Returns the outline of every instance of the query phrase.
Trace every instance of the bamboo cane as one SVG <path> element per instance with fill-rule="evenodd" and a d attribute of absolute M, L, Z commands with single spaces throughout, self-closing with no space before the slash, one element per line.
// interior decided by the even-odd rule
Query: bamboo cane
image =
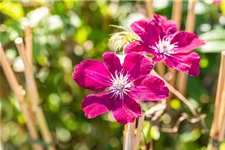
<path fill-rule="evenodd" d="M 3 49 L 0 42 L 0 62 L 1 60 L 3 70 L 10 86 L 16 96 L 20 106 L 22 112 L 26 121 L 26 124 L 29 132 L 32 139 L 33 140 L 37 140 L 39 139 L 38 134 L 36 130 L 35 125 L 29 112 L 23 96 L 21 93 L 21 87 L 20 87 L 16 78 L 6 57 Z M 34 150 L 41 150 L 43 149 L 39 144 L 33 143 L 32 145 Z"/>
<path fill-rule="evenodd" d="M 29 59 L 30 64 L 32 64 L 32 54 L 33 52 L 32 45 L 33 47 L 32 42 L 32 29 L 30 25 L 28 24 L 27 24 L 24 29 L 25 39 L 25 44 L 27 55 L 28 61 Z"/>
<path fill-rule="evenodd" d="M 186 22 L 186 29 L 184 29 L 188 32 L 194 32 L 195 24 L 195 11 L 194 13 L 196 2 L 197 4 L 197 0 L 189 0 L 188 7 L 188 12 Z M 184 72 L 179 72 L 178 74 L 177 81 L 178 85 L 177 83 L 177 88 L 184 96 L 186 92 L 186 90 L 188 77 L 187 74 L 183 73 Z"/>
<path fill-rule="evenodd" d="M 39 106 L 40 102 L 39 96 L 37 88 L 32 69 L 32 67 L 28 60 L 24 46 L 22 38 L 17 38 L 15 41 L 15 43 L 19 52 L 20 55 L 24 63 L 25 69 L 25 76 L 29 86 L 29 88 L 27 88 L 28 92 L 28 95 L 29 99 L 32 99 L 32 104 L 33 108 L 32 108 L 36 115 L 37 121 L 40 127 L 40 130 L 45 142 L 49 144 L 50 144 L 48 148 L 50 150 L 55 150 L 54 146 L 52 145 L 53 143 L 51 135 L 47 125 L 46 121 L 42 108 Z"/>
<path fill-rule="evenodd" d="M 124 150 L 133 150 L 133 140 L 134 136 L 135 122 L 133 123 L 128 123 L 127 126 L 127 131 L 125 137 L 126 142 L 124 143 L 126 143 L 124 147 Z"/>
<path fill-rule="evenodd" d="M 145 116 L 143 113 L 142 115 L 138 120 L 138 125 L 135 139 L 134 144 L 133 150 L 138 150 L 138 149 L 140 142 L 141 135 L 143 127 L 144 120 Z"/>
<path fill-rule="evenodd" d="M 172 21 L 173 20 L 175 21 L 177 25 L 177 29 L 179 30 L 181 25 L 182 9 L 182 0 L 177 0 L 173 1 L 172 17 Z M 169 80 L 170 86 L 171 84 L 174 88 L 175 87 L 176 79 L 177 72 L 176 70 L 172 68 L 168 68 L 169 74 L 170 72 L 171 79 Z M 169 100 L 171 99 L 173 95 L 171 91 L 170 90 L 170 94 L 168 98 L 166 99 Z"/>
<path fill-rule="evenodd" d="M 147 16 L 149 19 L 153 19 L 152 18 L 154 14 L 154 10 L 153 7 L 152 0 L 147 0 L 145 1 L 146 5 Z"/>
<path fill-rule="evenodd" d="M 32 66 L 32 62 L 33 60 L 32 56 L 33 50 L 32 45 L 33 47 L 32 40 L 32 29 L 30 25 L 31 24 L 26 24 L 24 28 L 25 42 L 25 47 L 28 60 L 31 66 Z M 27 98 L 28 106 L 29 106 L 29 110 L 30 112 L 34 123 L 36 124 L 36 121 L 34 116 L 35 116 L 34 112 L 32 108 L 32 104 L 31 99 Z M 26 82 L 26 88 L 29 88 L 29 84 L 28 86 L 29 83 Z M 28 89 L 25 90 L 28 91 Z"/>
<path fill-rule="evenodd" d="M 152 19 L 154 14 L 154 10 L 152 2 L 152 0 L 147 0 L 145 1 L 146 5 L 147 17 L 150 19 Z M 165 65 L 161 62 L 160 62 L 156 64 L 156 68 L 159 74 L 160 74 L 163 78 L 166 72 L 165 69 Z"/>
<path fill-rule="evenodd" d="M 214 117 L 210 133 L 210 136 L 212 140 L 208 145 L 208 150 L 214 150 L 219 149 L 219 144 L 215 145 L 214 142 L 218 142 L 218 143 L 222 142 L 224 138 L 225 128 L 225 107 L 225 52 L 224 50 L 221 54 L 221 61 L 219 75 L 217 87 L 216 97 L 215 102 L 215 110 Z"/>

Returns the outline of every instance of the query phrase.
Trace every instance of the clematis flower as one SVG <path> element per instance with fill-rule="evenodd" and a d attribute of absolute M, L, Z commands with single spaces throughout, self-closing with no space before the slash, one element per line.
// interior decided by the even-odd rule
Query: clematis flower
<path fill-rule="evenodd" d="M 119 58 L 112 52 L 108 52 L 103 55 L 103 62 L 95 60 L 84 60 L 79 64 L 75 66 L 73 74 L 73 78 L 76 83 L 85 88 L 90 90 L 97 91 L 102 91 L 97 94 L 91 94 L 84 98 L 82 105 L 84 113 L 87 118 L 93 118 L 107 112 L 112 111 L 114 117 L 119 123 L 124 124 L 129 122 L 133 122 L 137 117 L 141 116 L 141 108 L 137 101 L 138 100 L 148 101 L 165 99 L 168 95 L 168 89 L 163 81 L 157 77 L 148 75 L 153 67 L 154 63 L 143 55 L 136 53 L 131 53 L 125 56 L 123 64 L 121 63 Z"/>
<path fill-rule="evenodd" d="M 195 52 L 191 52 L 195 49 L 205 44 L 203 41 L 199 39 L 197 35 L 193 33 L 182 31 L 178 32 L 175 22 L 169 20 L 165 17 L 159 15 L 155 15 L 151 21 L 147 20 L 142 20 L 135 22 L 131 24 L 131 28 L 140 38 L 140 40 L 135 40 L 128 44 L 125 48 L 125 53 L 136 52 L 140 52 L 146 54 L 151 54 L 154 56 L 153 60 L 157 62 L 162 61 L 169 67 L 186 73 L 192 76 L 198 76 L 200 72 L 199 66 L 200 56 Z"/>

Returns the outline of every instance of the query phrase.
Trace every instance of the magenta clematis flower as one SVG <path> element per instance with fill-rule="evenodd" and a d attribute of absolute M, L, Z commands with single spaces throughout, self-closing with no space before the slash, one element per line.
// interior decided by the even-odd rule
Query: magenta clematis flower
<path fill-rule="evenodd" d="M 148 101 L 155 100 L 159 100 L 164 99 L 168 97 L 168 89 L 163 81 L 157 77 L 148 75 L 153 67 L 153 62 L 147 58 L 143 55 L 136 53 L 131 53 L 126 56 L 122 65 L 119 59 L 113 52 L 108 52 L 103 55 L 103 62 L 95 60 L 84 60 L 79 64 L 75 66 L 73 74 L 73 78 L 76 83 L 85 88 L 95 91 L 103 91 L 97 94 L 91 94 L 84 98 L 82 105 L 84 113 L 87 118 L 93 118 L 109 111 L 112 111 L 114 117 L 119 123 L 124 124 L 129 122 L 133 122 L 137 117 L 141 116 L 141 108 L 137 101 L 138 100 Z"/>
<path fill-rule="evenodd" d="M 176 23 L 171 20 L 167 20 L 167 18 L 159 15 L 155 15 L 151 21 L 147 20 L 142 20 L 135 22 L 131 24 L 131 28 L 140 38 L 140 40 L 135 40 L 128 44 L 125 48 L 125 53 L 135 52 L 139 52 L 147 54 L 151 54 L 154 56 L 153 60 L 157 62 L 162 61 L 169 67 L 186 73 L 192 76 L 198 76 L 200 72 L 199 66 L 200 56 L 195 52 L 191 52 L 195 49 L 205 44 L 202 40 L 198 39 L 196 34 L 183 31 L 178 32 Z"/>

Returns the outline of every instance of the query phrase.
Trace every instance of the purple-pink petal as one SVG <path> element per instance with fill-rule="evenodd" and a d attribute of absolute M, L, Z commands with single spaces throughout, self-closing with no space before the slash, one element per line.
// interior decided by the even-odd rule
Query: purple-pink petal
<path fill-rule="evenodd" d="M 172 50 L 176 53 L 188 53 L 201 46 L 205 44 L 204 41 L 200 40 L 196 34 L 183 31 L 182 31 L 180 32 L 179 32 L 175 35 L 171 41 L 172 45 L 174 42 L 176 45 L 176 47 Z"/>
<path fill-rule="evenodd" d="M 162 16 L 157 14 L 156 13 L 153 17 L 152 21 L 156 24 L 160 25 L 163 29 L 164 31 L 167 35 L 170 34 L 175 34 L 173 33 L 177 32 L 177 27 L 178 29 L 176 22 L 172 20 L 168 20 L 166 16 Z"/>
<path fill-rule="evenodd" d="M 129 53 L 125 58 L 123 65 L 125 71 L 127 71 L 127 72 L 130 76 L 130 78 L 134 80 L 135 79 L 140 78 L 138 77 L 144 76 L 150 73 L 150 72 L 154 66 L 154 64 L 150 59 L 145 56 L 138 53 Z"/>
<path fill-rule="evenodd" d="M 124 99 L 115 99 L 114 102 L 112 112 L 114 117 L 119 123 L 124 124 L 131 122 L 134 122 L 135 119 L 141 116 L 141 108 L 139 104 L 133 99 L 131 98 L 127 95 L 126 96 L 125 94 Z"/>
<path fill-rule="evenodd" d="M 142 41 L 149 45 L 155 45 L 159 38 L 161 38 L 165 35 L 161 27 L 153 22 L 146 20 L 140 20 L 138 21 L 137 21 L 132 24 L 131 25 L 131 29 L 140 37 Z"/>
<path fill-rule="evenodd" d="M 97 94 L 93 94 L 89 95 L 86 97 L 85 98 L 82 103 L 82 107 L 86 117 L 89 118 L 93 118 L 109 111 L 112 110 L 112 100 L 110 99 L 110 95 L 107 93 L 101 93 Z"/>
<path fill-rule="evenodd" d="M 135 81 L 134 82 L 134 87 L 132 88 L 130 93 L 129 93 L 131 97 L 137 100 L 150 101 L 148 100 L 153 101 L 151 100 L 155 101 L 164 99 L 168 97 L 169 93 L 169 91 L 165 84 L 162 80 L 155 76 L 148 76 L 140 78 Z"/>
<path fill-rule="evenodd" d="M 167 57 L 164 61 L 166 65 L 170 67 L 186 73 L 192 76 L 198 76 L 200 73 L 199 64 L 200 60 L 200 56 L 197 53 L 193 52 L 192 53 L 186 54 L 176 54 L 168 56 Z"/>
<path fill-rule="evenodd" d="M 107 52 L 103 54 L 103 59 L 104 63 L 109 70 L 112 75 L 115 75 L 115 72 L 119 72 L 123 69 L 122 68 L 119 58 L 112 52 Z"/>
<path fill-rule="evenodd" d="M 76 83 L 85 88 L 96 91 L 101 90 L 103 90 L 111 85 L 109 81 L 111 77 L 110 74 L 109 70 L 106 67 L 102 62 L 94 60 L 84 60 L 79 64 L 75 66 L 73 74 L 73 78 Z"/>
<path fill-rule="evenodd" d="M 145 44 L 141 41 L 140 40 L 136 40 L 131 42 L 125 47 L 125 53 L 127 54 L 133 52 L 148 53 L 154 52 L 153 51 L 153 50 L 149 48 L 149 46 Z"/>
<path fill-rule="evenodd" d="M 131 24 L 131 26 L 130 26 L 134 33 L 135 33 L 139 36 L 141 37 L 142 35 L 146 34 L 146 29 L 150 21 L 146 19 L 142 19 L 142 20 L 137 21 Z"/>

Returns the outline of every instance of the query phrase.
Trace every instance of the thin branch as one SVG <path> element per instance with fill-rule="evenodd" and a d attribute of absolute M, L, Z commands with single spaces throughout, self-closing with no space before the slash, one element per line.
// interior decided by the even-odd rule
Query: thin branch
<path fill-rule="evenodd" d="M 178 97 L 189 109 L 194 116 L 197 116 L 197 112 L 196 111 L 189 101 L 178 91 L 166 81 L 159 75 L 158 75 L 153 69 L 152 74 L 158 76 L 160 78 L 164 81 L 166 85 L 172 93 Z"/>
<path fill-rule="evenodd" d="M 145 112 L 145 116 L 151 118 L 151 121 L 155 121 L 163 114 L 166 109 L 166 100 L 161 100 L 161 102 L 152 107 L 147 111 Z"/>
<path fill-rule="evenodd" d="M 55 150 L 54 146 L 52 145 L 53 143 L 51 135 L 47 125 L 46 121 L 42 108 L 39 106 L 40 102 L 39 96 L 36 84 L 33 73 L 32 68 L 32 66 L 28 60 L 24 46 L 22 38 L 17 38 L 15 41 L 17 48 L 22 59 L 24 63 L 25 69 L 25 76 L 28 83 L 29 81 L 29 88 L 27 88 L 28 92 L 29 99 L 32 99 L 33 112 L 34 111 L 36 115 L 37 121 L 40 127 L 40 130 L 44 139 L 46 143 L 50 144 L 48 148 L 50 150 Z"/>
<path fill-rule="evenodd" d="M 0 60 L 2 64 L 2 67 L 9 84 L 11 88 L 15 94 L 19 103 L 22 112 L 25 118 L 27 127 L 29 131 L 30 135 L 33 140 L 37 140 L 39 139 L 38 134 L 36 130 L 35 125 L 29 112 L 23 96 L 21 92 L 21 87 L 18 82 L 15 76 L 7 59 L 3 49 L 0 42 Z M 34 150 L 41 150 L 43 149 L 40 145 L 33 143 L 32 145 Z"/>
<path fill-rule="evenodd" d="M 186 120 L 190 123 L 196 123 L 201 121 L 207 116 L 204 114 L 197 117 L 193 118 L 190 119 L 190 116 L 188 114 L 184 113 L 183 113 L 181 117 L 180 116 L 176 123 L 174 127 L 172 128 L 162 128 L 162 130 L 163 132 L 174 133 L 178 132 L 179 128 L 181 123 Z"/>

